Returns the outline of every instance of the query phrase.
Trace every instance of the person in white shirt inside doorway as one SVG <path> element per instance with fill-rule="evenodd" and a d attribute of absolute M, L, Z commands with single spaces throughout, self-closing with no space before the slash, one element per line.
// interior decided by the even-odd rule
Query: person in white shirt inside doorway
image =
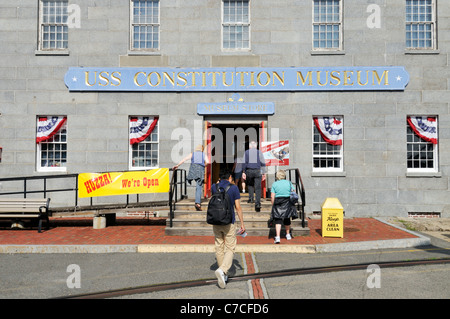
<path fill-rule="evenodd" d="M 248 186 L 249 196 L 249 203 L 255 203 L 255 209 L 258 213 L 261 208 L 261 183 L 266 179 L 265 170 L 266 166 L 264 157 L 262 152 L 257 149 L 257 144 L 255 141 L 251 141 L 249 145 L 249 149 L 245 151 L 244 160 L 242 171 L 243 171 L 242 177 L 246 182 Z"/>

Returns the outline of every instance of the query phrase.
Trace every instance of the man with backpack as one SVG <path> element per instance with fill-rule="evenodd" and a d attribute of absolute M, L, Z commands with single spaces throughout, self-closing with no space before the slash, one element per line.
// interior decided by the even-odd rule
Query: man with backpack
<path fill-rule="evenodd" d="M 213 185 L 211 188 L 213 194 L 208 205 L 207 218 L 207 222 L 213 225 L 213 230 L 215 238 L 215 243 L 216 257 L 219 268 L 214 272 L 218 280 L 218 284 L 220 288 L 226 288 L 227 274 L 233 263 L 233 258 L 237 241 L 236 237 L 235 214 L 235 208 L 241 224 L 239 232 L 243 233 L 245 229 L 242 211 L 240 203 L 240 193 L 238 187 L 232 183 L 232 173 L 226 172 L 221 175 L 219 183 Z"/>

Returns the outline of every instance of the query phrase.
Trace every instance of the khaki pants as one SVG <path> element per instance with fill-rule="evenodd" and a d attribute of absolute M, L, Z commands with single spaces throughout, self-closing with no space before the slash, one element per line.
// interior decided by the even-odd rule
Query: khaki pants
<path fill-rule="evenodd" d="M 230 224 L 228 225 L 213 225 L 213 230 L 215 237 L 215 245 L 216 257 L 219 268 L 226 274 L 231 267 L 233 262 L 233 258 L 237 241 L 236 238 L 236 228 L 235 224 Z"/>

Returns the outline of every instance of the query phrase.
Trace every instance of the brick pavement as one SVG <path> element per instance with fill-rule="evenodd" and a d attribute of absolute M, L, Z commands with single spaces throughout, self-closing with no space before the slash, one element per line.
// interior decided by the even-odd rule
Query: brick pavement
<path fill-rule="evenodd" d="M 68 219 L 59 219 L 52 218 L 50 230 L 44 229 L 42 233 L 38 233 L 36 228 L 17 230 L 8 229 L 9 224 L 4 223 L 0 224 L 0 245 L 128 245 L 155 244 L 160 245 L 169 244 L 174 245 L 189 244 L 196 245 L 213 244 L 213 238 L 209 236 L 165 236 L 165 218 L 138 219 L 122 218 L 117 218 L 117 224 L 103 229 L 92 229 L 92 218 Z M 312 219 L 307 222 L 310 228 L 310 235 L 296 237 L 289 241 L 282 239 L 281 245 L 313 245 L 358 242 L 384 240 L 417 238 L 412 234 L 372 218 L 353 218 L 344 220 L 344 238 L 322 238 L 321 233 L 321 219 Z M 273 245 L 273 239 L 266 236 L 248 236 L 244 238 L 238 237 L 238 245 Z"/>

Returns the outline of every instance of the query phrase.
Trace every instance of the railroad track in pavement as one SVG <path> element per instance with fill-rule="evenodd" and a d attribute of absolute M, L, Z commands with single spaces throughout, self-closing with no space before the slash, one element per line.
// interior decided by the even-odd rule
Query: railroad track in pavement
<path fill-rule="evenodd" d="M 150 285 L 105 291 L 97 292 L 75 295 L 59 297 L 54 299 L 99 299 L 112 298 L 130 295 L 149 293 L 177 289 L 196 287 L 217 284 L 217 279 L 204 279 L 171 283 Z M 248 281 L 250 280 L 299 275 L 304 275 L 344 271 L 350 271 L 366 269 L 375 263 L 363 263 L 361 264 L 347 265 L 308 268 L 299 268 L 275 271 L 255 273 L 236 276 L 229 278 L 228 282 Z M 445 264 L 450 263 L 450 258 L 443 258 L 437 259 L 413 260 L 405 261 L 383 262 L 375 264 L 381 268 L 407 267 L 426 265 Z"/>

